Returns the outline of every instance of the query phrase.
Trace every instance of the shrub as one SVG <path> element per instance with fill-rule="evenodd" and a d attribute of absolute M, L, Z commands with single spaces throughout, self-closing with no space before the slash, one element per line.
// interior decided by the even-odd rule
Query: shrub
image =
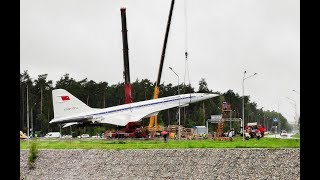
<path fill-rule="evenodd" d="M 37 144 L 34 142 L 32 142 L 30 146 L 29 153 L 28 161 L 29 167 L 29 169 L 33 169 L 34 167 L 34 162 L 38 155 L 38 153 Z"/>

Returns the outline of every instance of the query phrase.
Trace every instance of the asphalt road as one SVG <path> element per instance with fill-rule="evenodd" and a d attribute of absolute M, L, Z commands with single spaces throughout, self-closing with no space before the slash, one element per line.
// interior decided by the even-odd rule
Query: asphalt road
<path fill-rule="evenodd" d="M 280 136 L 280 134 L 269 134 L 264 136 L 264 137 L 269 138 L 274 138 L 289 139 L 300 139 L 298 138 L 291 137 L 295 134 L 291 134 L 289 132 L 287 136 Z"/>

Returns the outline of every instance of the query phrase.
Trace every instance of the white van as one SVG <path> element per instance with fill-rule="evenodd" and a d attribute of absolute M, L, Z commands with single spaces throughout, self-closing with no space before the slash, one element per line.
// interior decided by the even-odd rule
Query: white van
<path fill-rule="evenodd" d="M 60 132 L 50 132 L 48 133 L 43 137 L 48 138 L 61 138 L 61 136 Z"/>
<path fill-rule="evenodd" d="M 283 130 L 280 132 L 280 136 L 288 136 L 287 131 Z"/>

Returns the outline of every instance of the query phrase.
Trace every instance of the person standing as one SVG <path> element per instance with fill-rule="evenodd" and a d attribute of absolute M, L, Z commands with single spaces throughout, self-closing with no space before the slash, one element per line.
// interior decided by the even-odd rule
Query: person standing
<path fill-rule="evenodd" d="M 228 137 L 232 137 L 232 131 L 231 129 L 228 133 Z"/>
<path fill-rule="evenodd" d="M 261 137 L 261 133 L 257 128 L 256 133 L 256 137 L 258 141 Z"/>
<path fill-rule="evenodd" d="M 223 110 L 227 110 L 227 102 L 225 100 L 223 103 Z"/>
<path fill-rule="evenodd" d="M 164 130 L 164 131 L 161 132 L 162 136 L 163 134 L 164 142 L 167 143 L 168 132 Z"/>

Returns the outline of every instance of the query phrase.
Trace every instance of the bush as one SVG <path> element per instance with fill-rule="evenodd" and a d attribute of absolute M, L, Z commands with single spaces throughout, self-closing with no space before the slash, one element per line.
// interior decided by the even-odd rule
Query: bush
<path fill-rule="evenodd" d="M 34 162 L 38 155 L 38 153 L 37 144 L 34 142 L 32 142 L 30 146 L 29 153 L 28 161 L 29 167 L 29 169 L 33 169 L 34 167 Z"/>
<path fill-rule="evenodd" d="M 35 133 L 36 137 L 40 137 L 41 133 L 41 131 L 35 131 Z"/>

